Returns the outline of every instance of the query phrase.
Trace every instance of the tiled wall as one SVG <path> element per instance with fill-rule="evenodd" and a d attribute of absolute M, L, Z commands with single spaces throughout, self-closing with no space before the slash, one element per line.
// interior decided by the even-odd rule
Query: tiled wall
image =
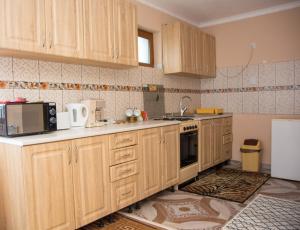
<path fill-rule="evenodd" d="M 217 77 L 214 79 L 205 79 L 201 80 L 201 105 L 204 107 L 209 107 L 216 106 L 223 107 L 225 111 L 237 113 L 282 114 L 300 114 L 300 60 L 255 65 L 251 65 L 243 72 L 245 73 L 235 76 L 242 71 L 242 66 L 223 68 L 217 69 Z"/>
<path fill-rule="evenodd" d="M 143 103 L 142 84 L 163 84 L 166 89 L 165 96 L 166 112 L 179 112 L 178 106 L 180 97 L 187 94 L 193 98 L 193 107 L 199 107 L 201 102 L 200 93 L 200 86 L 201 82 L 199 79 L 174 76 L 164 76 L 161 70 L 157 69 L 142 67 L 126 70 L 117 70 L 80 65 L 67 64 L 35 60 L 21 59 L 9 57 L 0 57 L 0 100 L 11 100 L 17 97 L 25 97 L 31 101 L 36 101 L 40 100 L 57 102 L 58 111 L 62 111 L 65 104 L 73 102 L 79 102 L 83 99 L 94 98 L 101 98 L 106 101 L 105 118 L 114 118 L 119 119 L 123 118 L 125 109 L 132 107 L 143 109 Z"/>

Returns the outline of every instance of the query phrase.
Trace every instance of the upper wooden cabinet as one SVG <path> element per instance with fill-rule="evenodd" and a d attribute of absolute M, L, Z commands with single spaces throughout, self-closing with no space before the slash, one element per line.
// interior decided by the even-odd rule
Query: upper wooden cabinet
<path fill-rule="evenodd" d="M 136 7 L 131 0 L 21 0 L 0 0 L 0 50 L 2 54 L 16 55 L 26 57 L 31 57 L 35 56 L 47 59 L 71 62 L 73 61 L 97 65 L 114 66 L 138 66 L 137 45 L 137 20 Z"/>
<path fill-rule="evenodd" d="M 195 27 L 182 22 L 176 22 L 172 24 L 166 24 L 162 26 L 163 60 L 163 66 L 165 74 L 177 74 L 187 76 L 216 77 L 216 60 L 215 38 L 211 35 L 205 33 L 201 31 Z"/>
<path fill-rule="evenodd" d="M 46 40 L 45 10 L 45 0 L 0 0 L 0 48 L 5 49 L 10 49 L 27 51 L 34 52 L 45 52 Z"/>
<path fill-rule="evenodd" d="M 75 58 L 79 58 L 83 56 L 83 36 L 82 13 L 82 0 L 45 0 L 46 18 L 47 53 L 55 55 L 70 57 Z"/>

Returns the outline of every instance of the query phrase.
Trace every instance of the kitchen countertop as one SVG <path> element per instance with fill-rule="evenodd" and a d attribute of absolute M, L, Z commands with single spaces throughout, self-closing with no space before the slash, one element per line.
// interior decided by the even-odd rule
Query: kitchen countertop
<path fill-rule="evenodd" d="M 162 127 L 164 126 L 180 124 L 180 121 L 173 121 L 153 120 L 148 121 L 135 123 L 117 124 L 111 124 L 100 127 L 88 128 L 84 128 L 82 127 L 78 128 L 74 128 L 67 130 L 62 130 L 44 134 L 35 135 L 19 137 L 10 138 L 4 137 L 0 137 L 0 143 L 6 144 L 10 144 L 20 146 L 24 146 L 38 144 L 60 141 L 89 137 L 122 132 L 138 130 L 151 128 Z M 222 115 L 195 115 L 192 119 L 198 121 L 202 120 L 229 117 L 233 114 L 224 114 Z"/>

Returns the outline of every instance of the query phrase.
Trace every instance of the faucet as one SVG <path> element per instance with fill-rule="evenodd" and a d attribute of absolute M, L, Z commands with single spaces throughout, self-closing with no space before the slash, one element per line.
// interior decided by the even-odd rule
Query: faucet
<path fill-rule="evenodd" d="M 185 99 L 189 99 L 190 103 L 192 101 L 191 97 L 187 96 L 182 96 L 184 97 L 181 97 L 179 105 L 180 109 L 180 116 L 183 116 L 185 111 L 188 109 L 188 106 L 184 106 L 184 108 L 182 104 L 183 104 L 183 100 Z"/>

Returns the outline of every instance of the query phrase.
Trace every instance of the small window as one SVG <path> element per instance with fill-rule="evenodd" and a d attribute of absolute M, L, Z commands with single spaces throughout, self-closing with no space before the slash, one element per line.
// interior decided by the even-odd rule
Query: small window
<path fill-rule="evenodd" d="M 138 29 L 138 53 L 139 65 L 143 66 L 154 67 L 154 59 L 153 40 L 153 33 Z"/>

